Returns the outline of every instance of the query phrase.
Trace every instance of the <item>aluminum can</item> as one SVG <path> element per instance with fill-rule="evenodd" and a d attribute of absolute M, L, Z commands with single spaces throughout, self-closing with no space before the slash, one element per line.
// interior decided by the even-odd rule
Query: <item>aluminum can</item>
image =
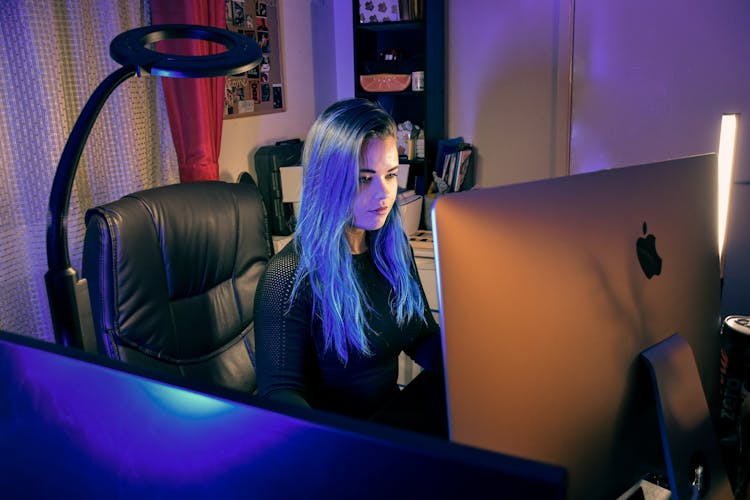
<path fill-rule="evenodd" d="M 720 385 L 721 405 L 719 413 L 719 426 L 718 433 L 720 438 L 727 438 L 736 437 L 744 395 L 750 388 L 750 316 L 731 315 L 724 318 L 721 331 L 720 370 Z"/>

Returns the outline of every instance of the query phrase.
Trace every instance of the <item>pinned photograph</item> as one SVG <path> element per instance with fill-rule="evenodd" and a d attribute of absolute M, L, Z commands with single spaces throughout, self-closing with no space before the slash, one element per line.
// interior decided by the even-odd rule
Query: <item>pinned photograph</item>
<path fill-rule="evenodd" d="M 268 32 L 258 31 L 256 36 L 257 38 L 257 42 L 261 49 L 264 54 L 270 52 L 270 40 Z"/>
<path fill-rule="evenodd" d="M 265 31 L 267 32 L 269 30 L 268 25 L 267 17 L 256 16 L 255 21 L 255 26 L 257 31 Z"/>
<path fill-rule="evenodd" d="M 233 1 L 231 2 L 232 6 L 232 21 L 233 25 L 237 27 L 241 27 L 245 26 L 246 18 L 244 6 L 244 1 Z"/>
<path fill-rule="evenodd" d="M 253 81 L 251 82 L 250 83 L 250 94 L 252 98 L 252 100 L 259 103 L 260 101 L 260 87 L 259 89 L 260 83 L 257 81 Z"/>
<path fill-rule="evenodd" d="M 250 113 L 254 111 L 254 108 L 255 102 L 251 100 L 245 100 L 243 101 L 239 101 L 238 104 L 238 113 Z"/>
<path fill-rule="evenodd" d="M 282 84 L 274 84 L 272 88 L 273 104 L 273 109 L 278 109 L 283 108 Z"/>
<path fill-rule="evenodd" d="M 230 115 L 238 113 L 239 105 L 240 101 L 247 101 L 250 97 L 250 90 L 247 78 L 228 78 L 225 90 L 225 110 L 226 114 Z"/>

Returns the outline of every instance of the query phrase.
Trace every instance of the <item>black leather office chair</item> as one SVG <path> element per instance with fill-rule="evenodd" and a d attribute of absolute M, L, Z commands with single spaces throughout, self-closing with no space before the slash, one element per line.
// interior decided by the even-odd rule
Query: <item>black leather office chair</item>
<path fill-rule="evenodd" d="M 246 392 L 255 390 L 253 300 L 257 284 L 272 251 L 264 206 L 255 184 L 212 181 L 169 185 L 135 193 L 87 211 L 82 268 L 82 276 L 88 281 L 98 352 L 115 359 Z"/>

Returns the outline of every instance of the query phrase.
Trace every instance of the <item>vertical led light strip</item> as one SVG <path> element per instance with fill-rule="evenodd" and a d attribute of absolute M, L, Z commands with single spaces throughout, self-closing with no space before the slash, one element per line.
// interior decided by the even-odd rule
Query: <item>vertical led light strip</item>
<path fill-rule="evenodd" d="M 732 180 L 732 173 L 734 161 L 737 128 L 738 126 L 739 114 L 722 114 L 720 138 L 718 156 L 718 173 L 719 177 L 718 188 L 718 242 L 721 274 L 723 278 L 724 248 L 726 241 L 726 231 Z"/>

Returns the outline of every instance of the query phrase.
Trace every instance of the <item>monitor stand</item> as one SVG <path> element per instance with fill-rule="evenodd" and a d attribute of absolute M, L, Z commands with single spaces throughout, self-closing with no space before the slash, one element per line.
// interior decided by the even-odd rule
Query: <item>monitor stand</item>
<path fill-rule="evenodd" d="M 654 393 L 665 466 L 672 499 L 709 498 L 715 499 L 732 498 L 732 492 L 723 463 L 718 440 L 715 432 L 691 347 L 681 335 L 675 334 L 642 352 L 641 357 L 649 369 Z"/>

